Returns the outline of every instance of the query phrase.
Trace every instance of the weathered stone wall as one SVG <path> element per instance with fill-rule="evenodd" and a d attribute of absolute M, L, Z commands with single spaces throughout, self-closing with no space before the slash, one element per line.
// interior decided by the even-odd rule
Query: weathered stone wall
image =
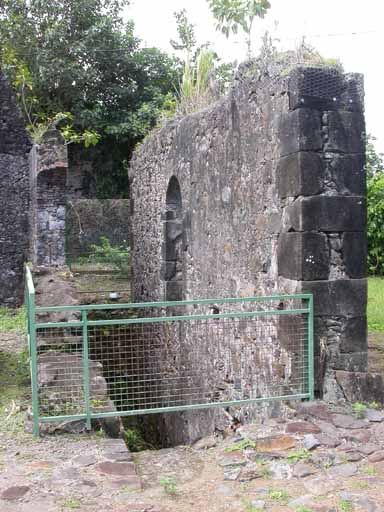
<path fill-rule="evenodd" d="M 335 370 L 366 370 L 366 330 L 364 125 L 361 76 L 345 75 L 334 69 L 298 68 L 274 80 L 245 66 L 239 74 L 230 95 L 212 107 L 183 119 L 173 120 L 146 141 L 134 157 L 131 168 L 132 226 L 135 301 L 281 294 L 300 291 L 315 293 L 315 316 L 317 389 L 330 396 L 335 394 Z M 172 180 L 177 182 L 180 189 L 181 214 L 170 197 L 174 194 Z M 193 437 L 193 426 L 185 436 Z M 193 417 L 181 423 L 193 424 Z"/>
<path fill-rule="evenodd" d="M 28 155 L 31 145 L 21 114 L 18 109 L 8 83 L 0 72 L 0 175 L 1 179 L 0 196 L 0 305 L 15 306 L 21 304 L 23 297 L 23 265 L 27 258 L 29 239 L 29 223 L 28 218 L 29 196 L 29 172 Z"/>
<path fill-rule="evenodd" d="M 67 158 L 67 148 L 61 135 L 57 130 L 50 130 L 45 135 L 41 144 L 34 146 L 31 152 L 31 233 L 31 258 L 34 264 L 41 265 L 61 265 L 65 263 L 65 213 L 67 169 L 68 165 Z"/>
<path fill-rule="evenodd" d="M 103 200 L 91 199 L 71 199 L 67 201 L 66 218 L 66 249 L 68 254 L 79 255 L 88 253 L 91 249 L 91 245 L 100 243 L 101 236 L 107 237 L 112 245 L 126 245 L 129 241 L 129 229 L 128 229 L 130 210 L 130 204 L 129 200 L 119 199 Z"/>

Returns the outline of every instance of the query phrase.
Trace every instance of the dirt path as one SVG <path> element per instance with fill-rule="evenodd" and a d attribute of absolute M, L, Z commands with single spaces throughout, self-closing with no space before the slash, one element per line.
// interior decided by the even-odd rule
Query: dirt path
<path fill-rule="evenodd" d="M 384 411 L 361 410 L 362 420 L 347 408 L 332 409 L 322 403 L 303 404 L 299 411 L 292 409 L 287 420 L 270 420 L 265 423 L 240 426 L 235 432 L 228 431 L 225 438 L 213 436 L 198 442 L 195 446 L 142 452 L 130 454 L 121 440 L 110 440 L 97 434 L 67 435 L 53 435 L 35 439 L 25 431 L 30 397 L 19 353 L 25 343 L 19 334 L 0 335 L 0 364 L 9 374 L 8 379 L 0 375 L 2 390 L 0 405 L 0 512 L 64 512 L 72 510 L 95 512 L 107 510 L 113 512 L 231 512 L 282 511 L 319 512 L 384 511 Z M 369 362 L 381 368 L 381 339 L 370 336 L 370 345 L 375 347 Z"/>

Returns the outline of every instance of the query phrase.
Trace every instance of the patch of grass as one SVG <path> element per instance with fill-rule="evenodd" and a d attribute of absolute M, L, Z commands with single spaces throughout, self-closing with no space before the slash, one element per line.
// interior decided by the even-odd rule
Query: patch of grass
<path fill-rule="evenodd" d="M 357 489 L 365 489 L 369 488 L 369 484 L 366 482 L 360 481 L 356 481 L 351 483 L 351 487 Z"/>
<path fill-rule="evenodd" d="M 380 404 L 377 402 L 373 401 L 368 404 L 368 408 L 376 410 L 380 409 Z"/>
<path fill-rule="evenodd" d="M 370 277 L 368 280 L 368 303 L 367 307 L 368 329 L 371 332 L 379 332 L 384 333 L 384 317 L 383 313 L 384 309 L 384 278 L 374 277 Z"/>
<path fill-rule="evenodd" d="M 309 508 L 304 506 L 300 506 L 294 509 L 296 510 L 294 511 L 299 512 L 312 512 L 312 509 Z"/>
<path fill-rule="evenodd" d="M 252 449 L 256 449 L 256 442 L 253 441 L 249 439 L 245 439 L 232 445 L 226 448 L 225 449 L 226 452 L 230 452 L 239 451 L 250 448 Z"/>
<path fill-rule="evenodd" d="M 340 500 L 339 508 L 341 512 L 351 512 L 353 509 L 353 505 L 351 501 L 349 500 L 347 500 L 343 499 L 345 500 Z"/>
<path fill-rule="evenodd" d="M 64 508 L 69 509 L 79 509 L 81 505 L 80 501 L 78 499 L 74 498 L 68 498 L 63 504 Z"/>
<path fill-rule="evenodd" d="M 309 459 L 311 455 L 310 451 L 306 449 L 302 449 L 291 453 L 286 457 L 288 463 L 292 464 L 296 464 L 298 462 Z"/>
<path fill-rule="evenodd" d="M 244 511 L 247 512 L 258 512 L 262 509 L 256 506 L 249 502 L 246 502 L 244 505 Z"/>
<path fill-rule="evenodd" d="M 270 500 L 277 502 L 283 505 L 287 503 L 289 499 L 289 495 L 287 491 L 278 489 L 270 489 L 268 493 L 268 496 Z"/>
<path fill-rule="evenodd" d="M 358 402 L 357 402 L 352 405 L 352 409 L 354 410 L 355 414 L 358 419 L 363 419 L 365 416 L 365 414 L 367 407 L 364 403 Z"/>
<path fill-rule="evenodd" d="M 12 309 L 3 307 L 0 307 L 0 332 L 25 332 L 26 328 L 26 311 L 24 307 L 16 309 Z"/>
<path fill-rule="evenodd" d="M 373 466 L 365 466 L 367 467 L 363 467 L 361 470 L 362 473 L 369 476 L 373 476 L 377 475 L 377 469 Z"/>
<path fill-rule="evenodd" d="M 177 486 L 176 479 L 173 477 L 163 477 L 159 479 L 160 486 L 161 485 L 162 486 L 165 493 L 172 496 L 175 496 L 177 492 Z"/>

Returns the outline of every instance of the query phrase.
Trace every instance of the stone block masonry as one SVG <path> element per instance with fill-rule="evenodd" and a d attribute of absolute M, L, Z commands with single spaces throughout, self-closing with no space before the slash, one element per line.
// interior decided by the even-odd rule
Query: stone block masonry
<path fill-rule="evenodd" d="M 361 75 L 346 75 L 333 68 L 298 67 L 271 81 L 270 72 L 251 63 L 241 66 L 229 95 L 211 107 L 182 119 L 173 120 L 146 140 L 134 156 L 131 167 L 132 226 L 134 278 L 134 298 L 138 301 L 154 301 L 173 296 L 183 299 L 261 295 L 306 292 L 314 293 L 316 322 L 316 390 L 330 399 L 341 394 L 335 375 L 336 370 L 366 372 L 367 354 L 366 327 L 366 206 L 365 201 L 363 88 Z M 168 204 L 176 183 L 179 190 L 178 207 L 170 208 Z M 182 229 L 177 236 L 172 237 L 167 225 L 176 222 Z M 184 424 L 192 425 L 193 419 L 185 419 Z M 192 426 L 188 435 L 193 437 Z"/>
<path fill-rule="evenodd" d="M 0 305 L 13 306 L 21 305 L 23 298 L 23 265 L 27 258 L 29 245 L 29 169 L 28 156 L 31 146 L 31 142 L 25 129 L 24 122 L 15 102 L 10 86 L 0 72 L 0 176 L 1 180 L 0 195 Z"/>

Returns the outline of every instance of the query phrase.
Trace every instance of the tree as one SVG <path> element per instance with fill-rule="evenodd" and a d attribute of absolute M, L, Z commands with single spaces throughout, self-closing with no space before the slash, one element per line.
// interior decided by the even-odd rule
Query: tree
<path fill-rule="evenodd" d="M 384 162 L 383 155 L 376 152 L 374 145 L 374 137 L 368 135 L 366 145 L 366 161 L 367 183 L 367 202 L 368 218 L 367 223 L 368 245 L 368 271 L 372 274 L 384 275 Z"/>
<path fill-rule="evenodd" d="M 251 48 L 251 33 L 254 21 L 256 17 L 263 18 L 270 7 L 269 0 L 208 0 L 209 5 L 214 17 L 217 21 L 216 29 L 221 31 L 228 38 L 231 33 L 237 34 L 239 27 L 244 31 L 246 36 L 247 52 L 249 59 L 252 53 Z"/>
<path fill-rule="evenodd" d="M 128 186 L 124 161 L 128 160 L 134 147 L 156 123 L 161 112 L 172 100 L 179 77 L 179 65 L 175 59 L 154 48 L 140 48 L 140 41 L 135 37 L 133 22 L 124 22 L 120 16 L 121 8 L 129 4 L 127 0 L 2 0 L 0 4 L 0 45 L 4 71 L 14 85 L 18 77 L 20 86 L 20 69 L 25 69 L 24 97 L 31 116 L 39 122 L 54 118 L 58 112 L 69 113 L 73 117 L 72 124 L 75 131 L 94 130 L 100 134 L 101 140 L 95 151 L 94 164 L 101 180 L 99 188 L 103 195 L 126 195 Z M 104 159 L 113 159 L 107 167 Z M 114 191 L 107 190 L 113 185 Z"/>

